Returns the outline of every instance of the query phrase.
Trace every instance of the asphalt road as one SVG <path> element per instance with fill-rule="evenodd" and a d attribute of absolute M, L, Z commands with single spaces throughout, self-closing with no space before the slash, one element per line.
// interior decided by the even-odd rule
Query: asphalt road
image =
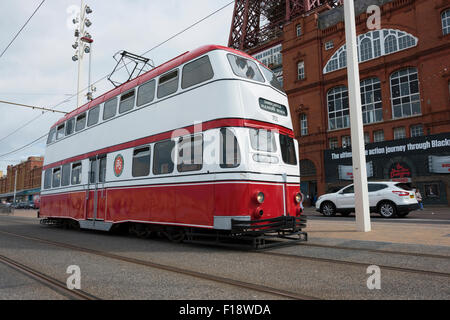
<path fill-rule="evenodd" d="M 450 299 L 450 277 L 401 272 L 381 269 L 381 289 L 369 290 L 367 286 L 368 275 L 367 266 L 374 265 L 399 266 L 408 268 L 450 273 L 449 258 L 429 258 L 328 248 L 308 247 L 298 245 L 268 250 L 291 255 L 291 257 L 267 255 L 259 252 L 242 251 L 210 246 L 171 243 L 165 240 L 141 239 L 98 232 L 65 230 L 40 226 L 35 218 L 20 217 L 0 215 L 0 254 L 43 272 L 63 282 L 67 281 L 67 266 L 74 265 L 80 266 L 82 290 L 103 299 L 151 299 L 252 300 L 281 299 L 281 297 L 176 273 L 143 266 L 4 234 L 3 231 L 66 243 L 142 260 L 275 288 L 322 299 Z M 0 263 L 0 299 L 66 299 L 60 295 Z M 297 258 L 307 256 L 358 262 L 364 264 L 359 266 Z M 404 250 L 415 250 L 410 245 Z M 427 252 L 433 252 L 432 246 Z"/>
<path fill-rule="evenodd" d="M 391 221 L 400 220 L 403 222 L 407 221 L 420 219 L 421 220 L 446 220 L 450 222 L 450 207 L 446 206 L 429 206 L 424 208 L 424 210 L 416 210 L 409 213 L 409 215 L 403 218 L 398 218 L 386 219 L 382 217 L 376 213 L 371 213 L 371 218 L 377 221 Z M 326 218 L 321 213 L 316 211 L 315 207 L 305 207 L 305 214 L 309 216 L 316 217 L 314 216 Z M 356 214 L 352 213 L 347 217 L 342 218 L 354 218 Z M 339 213 L 334 217 L 342 217 Z"/>

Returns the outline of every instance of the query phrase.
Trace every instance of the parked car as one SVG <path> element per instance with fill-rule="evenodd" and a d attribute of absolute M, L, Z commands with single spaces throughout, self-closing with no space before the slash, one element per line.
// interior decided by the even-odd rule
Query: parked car
<path fill-rule="evenodd" d="M 402 217 L 406 216 L 410 212 L 419 208 L 415 193 L 409 186 L 403 183 L 393 182 L 368 182 L 368 190 L 370 211 L 379 213 L 382 217 L 389 218 L 397 216 Z M 346 217 L 351 213 L 355 211 L 354 185 L 352 184 L 343 188 L 336 192 L 323 195 L 319 197 L 316 203 L 316 210 L 327 216 L 335 216 L 337 212 Z"/>

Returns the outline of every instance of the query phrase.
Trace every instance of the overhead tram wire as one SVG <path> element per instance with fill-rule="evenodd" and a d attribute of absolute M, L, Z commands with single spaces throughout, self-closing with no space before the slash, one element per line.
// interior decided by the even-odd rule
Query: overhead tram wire
<path fill-rule="evenodd" d="M 22 31 L 33 17 L 43 4 L 46 1 L 44 0 L 39 4 L 39 5 L 21 28 L 13 38 L 7 46 L 0 55 L 0 59 L 3 56 L 12 44 Z"/>
<path fill-rule="evenodd" d="M 48 134 L 46 132 L 44 135 L 29 143 L 21 147 L 7 153 L 0 155 L 0 158 L 16 153 L 33 145 L 41 140 L 42 140 L 47 137 Z"/>
<path fill-rule="evenodd" d="M 203 18 L 192 24 L 186 28 L 153 47 L 141 55 L 143 56 L 158 48 L 166 43 L 197 25 L 228 7 L 236 1 L 233 0 L 220 8 L 209 14 Z M 30 143 L 24 146 L 10 152 L 0 155 L 0 158 L 10 154 L 15 153 L 24 149 L 32 145 L 47 136 L 47 132 L 44 135 Z M 80 93 L 90 88 L 87 87 L 76 93 L 72 95 L 63 101 L 56 105 L 53 109 L 64 103 L 69 101 L 75 97 Z M 35 120 L 40 117 L 48 111 L 46 111 L 37 117 L 13 132 L 5 138 L 0 139 L 2 141 Z M 110 75 L 108 74 L 103 77 L 92 83 L 91 85 L 94 85 L 106 79 Z M 128 62 L 123 66 L 119 67 L 117 70 L 121 70 L 123 67 L 132 62 Z"/>
<path fill-rule="evenodd" d="M 6 104 L 23 107 L 29 108 L 37 110 L 41 110 L 56 113 L 54 112 L 58 113 L 67 114 L 68 112 L 61 111 L 53 109 L 46 108 L 34 106 L 27 105 L 13 102 L 0 100 L 1 105 L 2 104 Z"/>

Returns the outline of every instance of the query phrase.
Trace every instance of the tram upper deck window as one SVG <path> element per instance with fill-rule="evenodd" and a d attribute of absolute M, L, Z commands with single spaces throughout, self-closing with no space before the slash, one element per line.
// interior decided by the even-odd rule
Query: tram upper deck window
<path fill-rule="evenodd" d="M 133 109 L 135 101 L 135 89 L 123 94 L 120 99 L 119 112 L 119 114 L 121 114 L 128 111 Z"/>
<path fill-rule="evenodd" d="M 66 130 L 65 134 L 66 136 L 70 135 L 74 132 L 75 126 L 75 118 L 73 118 L 69 119 L 66 123 Z"/>
<path fill-rule="evenodd" d="M 174 164 L 172 160 L 172 153 L 174 149 L 175 142 L 171 140 L 160 142 L 155 144 L 154 149 L 153 170 L 153 174 L 155 175 L 168 174 L 173 172 L 174 168 Z"/>
<path fill-rule="evenodd" d="M 48 136 L 47 143 L 48 144 L 49 144 L 55 141 L 56 139 L 56 127 L 55 127 L 51 129 Z"/>
<path fill-rule="evenodd" d="M 225 128 L 221 128 L 220 131 L 220 168 L 235 168 L 239 166 L 241 161 L 241 157 L 239 145 L 236 137 L 233 132 L 229 129 Z"/>
<path fill-rule="evenodd" d="M 94 125 L 98 123 L 99 119 L 100 110 L 100 106 L 93 107 L 95 108 L 90 109 L 88 116 L 87 126 L 89 127 Z"/>
<path fill-rule="evenodd" d="M 44 180 L 44 189 L 49 189 L 51 188 L 52 180 L 52 169 L 49 169 L 45 171 Z"/>
<path fill-rule="evenodd" d="M 230 64 L 235 75 L 244 78 L 265 83 L 264 78 L 261 73 L 255 62 L 248 59 L 231 54 L 228 54 L 227 56 Z"/>
<path fill-rule="evenodd" d="M 185 89 L 213 78 L 214 74 L 208 55 L 203 57 L 185 65 L 183 68 L 182 77 L 182 83 L 181 85 L 182 89 Z"/>
<path fill-rule="evenodd" d="M 250 135 L 251 145 L 254 150 L 262 151 L 267 152 L 276 152 L 277 150 L 275 139 L 273 132 L 263 129 L 250 129 Z"/>
<path fill-rule="evenodd" d="M 183 172 L 196 171 L 201 170 L 203 165 L 203 135 L 195 135 L 197 136 L 192 136 L 181 138 L 178 147 L 178 163 L 177 168 L 179 172 Z"/>
<path fill-rule="evenodd" d="M 65 123 L 63 123 L 63 124 L 57 127 L 57 137 L 56 139 L 58 140 L 64 137 L 65 131 Z"/>
<path fill-rule="evenodd" d="M 52 186 L 52 188 L 55 188 L 60 186 L 61 180 L 61 168 L 57 168 L 53 169 Z"/>
<path fill-rule="evenodd" d="M 82 168 L 82 164 L 80 163 L 77 163 L 72 165 L 71 184 L 76 185 L 81 184 L 81 178 Z"/>
<path fill-rule="evenodd" d="M 164 75 L 159 78 L 157 97 L 162 98 L 171 94 L 175 93 L 178 89 L 178 70 L 174 70 L 174 71 L 168 73 Z"/>
<path fill-rule="evenodd" d="M 140 86 L 138 90 L 137 101 L 137 106 L 139 107 L 145 104 L 149 103 L 154 100 L 155 94 L 155 85 L 156 81 L 154 80 L 150 80 L 152 81 L 147 82 Z"/>
<path fill-rule="evenodd" d="M 148 176 L 150 172 L 150 167 L 151 151 L 149 146 L 146 147 L 136 148 L 133 153 L 132 174 L 133 178 L 134 177 Z"/>
<path fill-rule="evenodd" d="M 283 162 L 287 164 L 293 165 L 297 165 L 297 160 L 293 137 L 292 138 L 286 135 L 280 134 L 280 143 Z"/>
<path fill-rule="evenodd" d="M 267 68 L 263 66 L 261 69 L 266 79 L 271 85 L 272 86 L 281 91 L 283 91 L 283 88 L 280 82 L 277 77 L 272 71 Z"/>
<path fill-rule="evenodd" d="M 115 97 L 105 102 L 104 107 L 103 116 L 103 120 L 107 120 L 115 116 L 117 111 L 117 97 Z"/>
<path fill-rule="evenodd" d="M 77 117 L 76 123 L 76 127 L 75 130 L 76 132 L 80 131 L 84 129 L 86 125 L 86 113 L 84 113 L 80 115 Z"/>

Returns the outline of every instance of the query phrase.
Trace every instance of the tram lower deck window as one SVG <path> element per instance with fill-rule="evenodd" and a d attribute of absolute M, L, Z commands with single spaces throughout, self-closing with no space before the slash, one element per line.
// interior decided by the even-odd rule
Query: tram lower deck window
<path fill-rule="evenodd" d="M 53 169 L 52 186 L 52 188 L 60 187 L 61 181 L 61 168 L 55 168 L 57 169 Z"/>
<path fill-rule="evenodd" d="M 178 163 L 177 168 L 178 172 L 182 172 L 197 171 L 202 169 L 203 165 L 203 135 L 196 135 L 198 136 L 193 136 L 181 138 L 181 140 L 178 145 Z"/>
<path fill-rule="evenodd" d="M 250 139 L 252 148 L 255 150 L 267 152 L 276 152 L 277 150 L 274 134 L 271 131 L 263 129 L 250 129 Z"/>
<path fill-rule="evenodd" d="M 148 176 L 150 172 L 150 167 L 151 151 L 149 146 L 145 147 L 143 147 L 135 149 L 133 153 L 132 174 L 133 177 L 137 177 Z"/>
<path fill-rule="evenodd" d="M 49 189 L 51 188 L 52 180 L 52 169 L 49 169 L 45 171 L 44 180 L 44 189 Z"/>
<path fill-rule="evenodd" d="M 280 134 L 280 142 L 282 157 L 284 163 L 292 165 L 296 165 L 297 163 L 296 150 L 295 152 L 294 139 L 286 135 Z"/>
<path fill-rule="evenodd" d="M 76 185 L 81 184 L 81 177 L 82 169 L 82 165 L 81 163 L 77 163 L 72 165 L 71 183 L 72 185 Z"/>
<path fill-rule="evenodd" d="M 172 153 L 174 149 L 175 142 L 171 140 L 160 142 L 155 144 L 154 149 L 153 170 L 153 174 L 155 175 L 168 174 L 173 172 L 174 168 L 174 164 L 172 158 Z"/>
<path fill-rule="evenodd" d="M 62 175 L 61 186 L 66 186 L 70 185 L 70 164 L 66 164 L 62 166 Z"/>
<path fill-rule="evenodd" d="M 221 128 L 220 131 L 220 168 L 234 168 L 239 166 L 241 161 L 241 156 L 240 151 L 239 144 L 236 137 L 233 132 L 229 129 L 225 128 Z"/>

